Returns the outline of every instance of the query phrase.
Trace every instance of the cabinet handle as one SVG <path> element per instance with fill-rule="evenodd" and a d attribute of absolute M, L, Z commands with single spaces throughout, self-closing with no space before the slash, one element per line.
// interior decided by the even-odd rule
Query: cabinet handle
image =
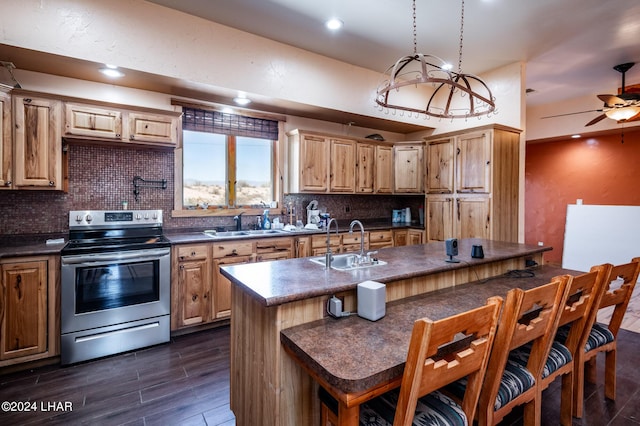
<path fill-rule="evenodd" d="M 55 185 L 54 181 L 49 181 L 49 187 L 51 187 L 55 186 Z"/>
<path fill-rule="evenodd" d="M 13 181 L 7 181 L 5 184 L 5 186 L 11 186 L 12 182 Z"/>
<path fill-rule="evenodd" d="M 456 151 L 456 155 L 459 155 L 461 151 L 459 147 L 458 147 Z"/>
<path fill-rule="evenodd" d="M 457 220 L 460 221 L 460 201 L 458 198 L 456 201 L 457 207 L 456 205 L 457 215 Z"/>
<path fill-rule="evenodd" d="M 197 301 L 198 297 L 198 296 L 199 295 L 196 294 L 192 295 L 192 302 L 193 302 Z"/>
<path fill-rule="evenodd" d="M 18 295 L 18 299 L 22 299 L 22 291 L 20 287 L 21 287 L 22 278 L 20 274 L 16 276 L 16 285 L 15 287 L 17 291 Z"/>
<path fill-rule="evenodd" d="M 195 256 L 196 254 L 195 250 L 194 252 L 193 250 L 191 253 L 191 256 Z"/>
<path fill-rule="evenodd" d="M 231 253 L 231 254 L 235 256 L 235 255 L 239 254 L 237 252 L 237 249 L 233 249 Z"/>
<path fill-rule="evenodd" d="M 184 265 L 180 265 L 179 268 L 180 270 L 184 270 Z"/>
<path fill-rule="evenodd" d="M 26 103 L 31 103 L 32 101 L 32 99 L 30 98 L 25 98 L 24 101 Z"/>

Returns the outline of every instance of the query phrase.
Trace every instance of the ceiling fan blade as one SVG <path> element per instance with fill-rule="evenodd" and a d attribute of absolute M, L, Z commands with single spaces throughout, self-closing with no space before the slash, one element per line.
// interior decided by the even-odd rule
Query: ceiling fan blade
<path fill-rule="evenodd" d="M 603 94 L 605 95 L 597 95 L 598 98 L 604 102 L 606 106 L 608 106 L 612 107 L 618 105 L 622 106 L 626 105 L 626 101 L 623 99 L 617 96 L 608 94 Z"/>
<path fill-rule="evenodd" d="M 595 124 L 601 121 L 602 120 L 607 117 L 605 114 L 601 114 L 601 115 L 592 120 L 585 125 L 585 127 Z"/>
<path fill-rule="evenodd" d="M 576 112 L 560 114 L 548 116 L 541 117 L 541 119 L 553 118 L 565 116 L 580 114 L 594 112 L 600 112 L 604 111 L 601 109 L 597 109 L 599 110 L 591 110 Z"/>

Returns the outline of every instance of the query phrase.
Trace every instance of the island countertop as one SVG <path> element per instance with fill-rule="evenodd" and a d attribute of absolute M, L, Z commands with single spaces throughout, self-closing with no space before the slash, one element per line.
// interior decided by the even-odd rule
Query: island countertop
<path fill-rule="evenodd" d="M 512 258 L 538 254 L 552 249 L 547 246 L 537 246 L 480 239 L 463 239 L 458 242 L 459 255 L 455 256 L 461 263 L 449 263 L 445 261 L 445 242 L 440 242 L 383 249 L 378 250 L 377 258 L 388 263 L 386 265 L 363 268 L 346 271 L 328 269 L 305 258 L 226 266 L 221 268 L 221 273 L 237 286 L 264 306 L 273 306 L 354 289 L 361 282 L 371 280 L 384 283 L 475 266 Z M 471 258 L 471 247 L 478 244 L 483 246 L 484 259 Z"/>

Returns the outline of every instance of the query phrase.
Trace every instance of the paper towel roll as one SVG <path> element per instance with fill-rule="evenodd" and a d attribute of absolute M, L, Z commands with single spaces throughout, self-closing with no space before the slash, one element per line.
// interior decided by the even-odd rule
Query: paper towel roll
<path fill-rule="evenodd" d="M 411 221 L 411 211 L 409 207 L 408 206 L 405 210 L 405 215 L 404 219 L 405 223 L 410 223 Z"/>

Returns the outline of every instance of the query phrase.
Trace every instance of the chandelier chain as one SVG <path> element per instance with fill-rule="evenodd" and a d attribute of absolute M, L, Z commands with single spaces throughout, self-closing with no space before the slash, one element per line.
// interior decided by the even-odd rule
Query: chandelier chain
<path fill-rule="evenodd" d="M 458 73 L 462 74 L 462 59 L 463 43 L 463 39 L 464 17 L 464 0 L 462 0 L 461 15 L 460 35 L 459 54 L 458 69 Z"/>
<path fill-rule="evenodd" d="M 414 55 L 418 54 L 417 53 L 417 35 L 416 14 L 416 0 L 413 0 L 413 35 Z"/>

